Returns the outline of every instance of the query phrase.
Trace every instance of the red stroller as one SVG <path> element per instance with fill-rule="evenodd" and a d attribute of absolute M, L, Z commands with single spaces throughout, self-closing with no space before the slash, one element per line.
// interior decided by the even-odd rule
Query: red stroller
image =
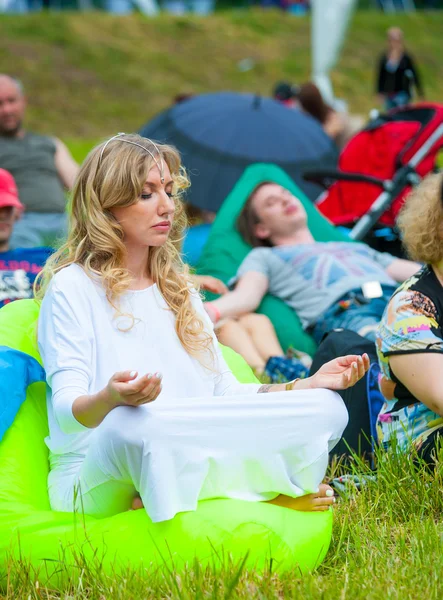
<path fill-rule="evenodd" d="M 401 206 L 411 187 L 436 168 L 436 157 L 443 144 L 443 104 L 421 103 L 416 105 L 390 111 L 371 122 L 347 144 L 340 156 L 337 171 L 325 170 L 305 173 L 304 178 L 320 183 L 329 189 L 318 198 L 316 206 L 333 224 L 351 228 L 350 237 L 356 240 L 364 240 L 378 249 L 401 253 L 399 240 L 395 233 L 395 220 Z"/>

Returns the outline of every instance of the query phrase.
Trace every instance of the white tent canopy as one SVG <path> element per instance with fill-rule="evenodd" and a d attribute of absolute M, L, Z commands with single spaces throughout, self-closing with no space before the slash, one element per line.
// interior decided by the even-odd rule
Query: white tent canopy
<path fill-rule="evenodd" d="M 325 101 L 332 103 L 334 96 L 329 76 L 330 72 L 337 62 L 339 54 L 353 10 L 356 4 L 356 0 L 312 0 L 312 78 L 321 91 Z"/>

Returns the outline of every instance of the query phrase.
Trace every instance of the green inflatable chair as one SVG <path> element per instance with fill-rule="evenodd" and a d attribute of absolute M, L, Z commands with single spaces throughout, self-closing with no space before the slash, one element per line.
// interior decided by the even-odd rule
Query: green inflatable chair
<path fill-rule="evenodd" d="M 44 382 L 29 385 L 26 397 L 0 444 L 0 577 L 6 582 L 9 561 L 15 560 L 43 585 L 62 589 L 68 574 L 72 575 L 80 564 L 97 565 L 100 572 L 112 576 L 141 568 L 173 567 L 178 571 L 194 564 L 196 558 L 202 567 L 221 568 L 231 560 L 238 564 L 246 557 L 246 567 L 262 571 L 272 565 L 272 571 L 302 573 L 315 569 L 322 561 L 330 545 L 332 526 L 332 512 L 302 513 L 266 503 L 255 503 L 226 499 L 217 499 L 201 502 L 195 512 L 180 513 L 171 521 L 153 524 L 144 510 L 130 511 L 108 518 L 98 519 L 80 514 L 55 512 L 51 510 L 47 491 L 48 451 L 44 441 L 48 431 Z M 0 347 L 8 353 L 8 348 L 21 351 L 20 357 L 30 363 L 41 362 L 37 347 L 36 326 L 39 308 L 34 300 L 22 300 L 11 303 L 0 310 Z M 244 361 L 232 351 L 224 349 L 226 359 L 241 382 L 254 382 L 254 376 Z M 8 398 L 0 399 L 0 409 L 6 405 Z M 8 368 L 4 362 L 0 377 Z"/>
<path fill-rule="evenodd" d="M 333 241 L 346 241 L 346 237 L 324 218 L 300 189 L 284 171 L 275 165 L 260 163 L 248 167 L 224 202 L 211 229 L 210 235 L 197 266 L 197 273 L 211 275 L 220 279 L 226 283 L 235 275 L 242 261 L 252 248 L 242 239 L 236 228 L 236 221 L 246 201 L 257 186 L 265 182 L 275 182 L 290 190 L 303 204 L 308 216 L 308 226 L 316 241 L 324 242 Z M 284 349 L 291 347 L 311 354 L 315 352 L 316 346 L 312 338 L 302 328 L 298 317 L 284 302 L 275 297 L 266 295 L 257 311 L 268 316 L 274 325 L 279 339 Z M 208 294 L 207 299 L 215 297 Z"/>

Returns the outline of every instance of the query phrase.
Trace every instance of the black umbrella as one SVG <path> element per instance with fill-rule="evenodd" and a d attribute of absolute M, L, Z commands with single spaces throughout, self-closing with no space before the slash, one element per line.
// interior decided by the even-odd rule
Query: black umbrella
<path fill-rule="evenodd" d="M 192 204 L 203 209 L 217 211 L 228 194 L 248 165 L 259 162 L 275 163 L 283 168 L 297 183 L 310 198 L 315 200 L 320 188 L 303 180 L 300 173 L 304 170 L 315 167 L 336 166 L 337 152 L 335 146 L 316 120 L 298 110 L 289 109 L 273 99 L 246 94 L 224 92 L 197 96 L 176 105 L 157 116 L 140 130 L 140 134 L 157 141 L 175 145 L 182 154 L 183 162 L 190 176 L 192 185 L 188 198 Z"/>

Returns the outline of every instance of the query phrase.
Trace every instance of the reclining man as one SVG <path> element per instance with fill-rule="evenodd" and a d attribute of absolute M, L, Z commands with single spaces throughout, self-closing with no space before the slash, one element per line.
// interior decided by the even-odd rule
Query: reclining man
<path fill-rule="evenodd" d="M 319 343 L 326 332 L 338 328 L 349 329 L 375 341 L 375 332 L 386 305 L 397 286 L 397 282 L 404 281 L 420 268 L 419 264 L 396 258 L 389 254 L 377 252 L 364 244 L 351 242 L 315 242 L 307 224 L 307 216 L 302 203 L 287 190 L 274 183 L 266 182 L 257 187 L 247 201 L 237 223 L 241 236 L 254 248 L 243 261 L 237 273 L 234 290 L 213 302 L 206 303 L 206 310 L 214 323 L 221 318 L 232 317 L 256 310 L 265 294 L 269 293 L 283 300 L 297 313 L 304 327 Z"/>
<path fill-rule="evenodd" d="M 12 175 L 6 171 L 0 168 L 0 307 L 14 300 L 33 297 L 33 284 L 36 277 L 42 268 L 52 250 L 43 247 L 10 250 L 10 241 L 16 221 L 20 218 L 24 208 L 19 199 L 16 185 Z"/>

